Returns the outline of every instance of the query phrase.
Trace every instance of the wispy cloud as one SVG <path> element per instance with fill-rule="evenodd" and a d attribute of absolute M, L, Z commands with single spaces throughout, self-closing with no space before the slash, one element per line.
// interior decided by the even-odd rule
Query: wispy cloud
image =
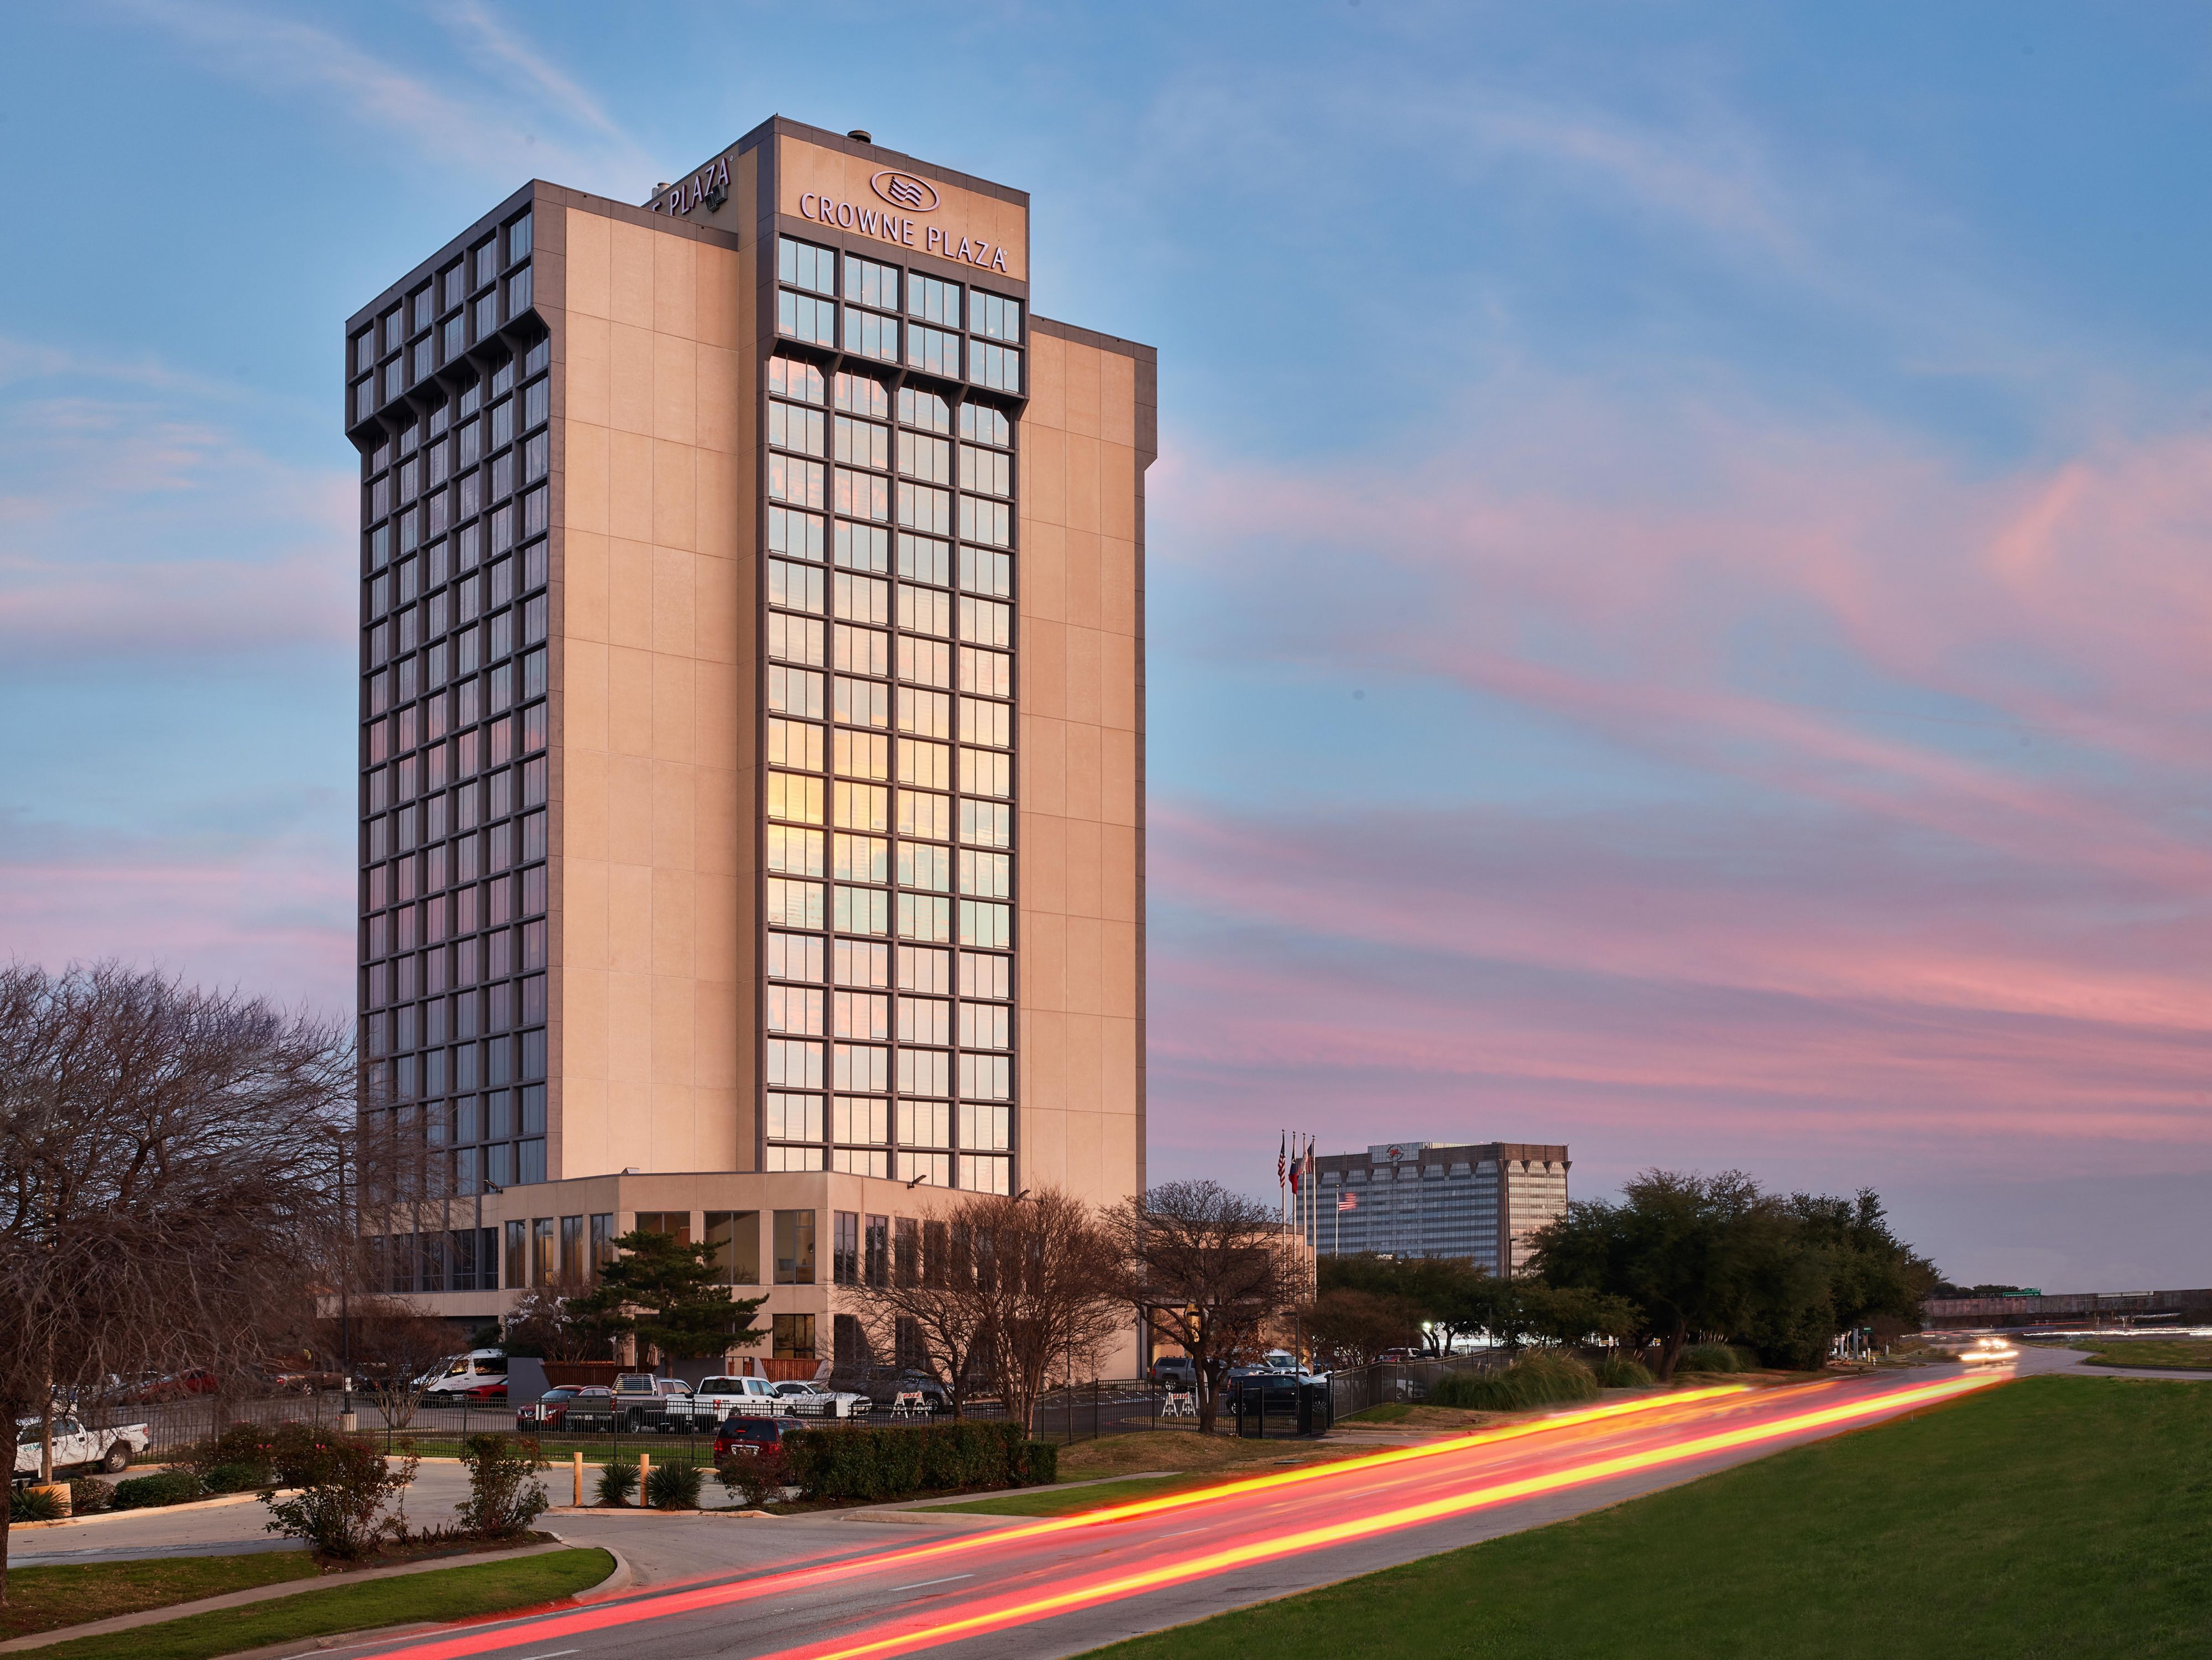
<path fill-rule="evenodd" d="M 565 181 L 629 198 L 638 194 L 653 162 L 578 82 L 528 47 L 488 7 L 474 3 L 436 14 L 487 70 L 477 79 L 432 74 L 390 60 L 343 33 L 275 11 L 167 0 L 114 0 L 124 9 L 191 48 L 208 68 L 259 90 L 311 98 L 355 122 L 399 140 L 444 166 L 465 167 L 510 184 L 520 175 L 555 173 Z M 509 71 L 518 70 L 528 84 L 519 88 Z"/>

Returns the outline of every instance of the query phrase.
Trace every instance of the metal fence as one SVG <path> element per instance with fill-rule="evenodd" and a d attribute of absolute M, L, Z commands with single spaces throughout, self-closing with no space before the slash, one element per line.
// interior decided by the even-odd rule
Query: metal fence
<path fill-rule="evenodd" d="M 1329 1375 L 1334 1416 L 1339 1420 L 1373 1407 L 1388 1404 L 1419 1404 L 1440 1379 L 1453 1375 L 1503 1369 L 1510 1360 L 1509 1351 L 1500 1348 L 1423 1360 L 1379 1364 L 1365 1367 L 1339 1370 Z"/>

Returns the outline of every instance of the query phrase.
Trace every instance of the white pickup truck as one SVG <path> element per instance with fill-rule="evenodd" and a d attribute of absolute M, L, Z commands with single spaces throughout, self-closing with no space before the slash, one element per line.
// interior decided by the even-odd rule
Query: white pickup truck
<path fill-rule="evenodd" d="M 86 1429 L 73 1414 L 57 1414 L 52 1420 L 52 1466 L 58 1474 L 66 1468 L 94 1466 L 112 1474 L 126 1469 L 132 1454 L 144 1451 L 149 1444 L 148 1426 L 144 1422 L 102 1429 Z M 19 1419 L 14 1473 L 16 1477 L 38 1475 L 41 1466 L 40 1420 L 36 1417 Z"/>

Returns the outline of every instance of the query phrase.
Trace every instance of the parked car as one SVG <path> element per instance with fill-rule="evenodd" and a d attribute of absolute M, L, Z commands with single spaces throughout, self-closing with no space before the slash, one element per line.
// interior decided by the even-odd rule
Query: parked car
<path fill-rule="evenodd" d="M 693 1432 L 712 1429 L 720 1420 L 711 1405 L 696 1400 L 690 1385 L 680 1380 L 641 1373 L 619 1375 L 611 1392 L 588 1403 L 580 1399 L 569 1402 L 564 1415 L 564 1427 L 579 1432 Z"/>
<path fill-rule="evenodd" d="M 188 1368 L 172 1372 L 142 1374 L 127 1381 L 115 1398 L 121 1404 L 158 1404 L 218 1392 L 221 1383 L 214 1372 L 207 1368 Z"/>
<path fill-rule="evenodd" d="M 427 1397 L 434 1401 L 441 1396 L 462 1396 L 496 1378 L 503 1389 L 507 1362 L 503 1351 L 498 1348 L 479 1348 L 458 1356 L 423 1374 L 421 1380 Z"/>
<path fill-rule="evenodd" d="M 1188 1355 L 1157 1356 L 1152 1364 L 1150 1377 L 1154 1383 L 1170 1387 L 1187 1389 L 1195 1387 L 1197 1374 L 1194 1360 Z"/>
<path fill-rule="evenodd" d="M 732 1415 L 718 1427 L 713 1454 L 717 1462 L 734 1455 L 757 1456 L 764 1446 L 780 1446 L 787 1433 L 804 1426 L 789 1418 Z"/>
<path fill-rule="evenodd" d="M 842 1384 L 847 1391 L 863 1394 L 874 1408 L 890 1409 L 898 1406 L 901 1397 L 920 1397 L 921 1402 L 932 1414 L 950 1410 L 949 1392 L 937 1378 L 918 1370 L 884 1365 L 848 1369 L 833 1377 L 829 1386 L 835 1389 Z"/>
<path fill-rule="evenodd" d="M 461 1393 L 460 1399 L 471 1405 L 490 1405 L 503 1404 L 507 1397 L 507 1388 L 504 1380 L 490 1380 L 478 1383 Z"/>
<path fill-rule="evenodd" d="M 611 1416 L 612 1391 L 605 1386 L 559 1386 L 547 1389 L 536 1402 L 520 1407 L 516 1414 L 518 1430 L 526 1433 L 563 1427 L 567 1414 L 573 1407 L 582 1415 L 602 1414 Z"/>
<path fill-rule="evenodd" d="M 780 1402 L 783 1411 L 792 1416 L 842 1419 L 866 1415 L 873 1404 L 865 1394 L 827 1389 L 814 1382 L 787 1380 L 773 1384 L 775 1398 Z"/>
<path fill-rule="evenodd" d="M 101 1429 L 87 1429 L 74 1414 L 57 1416 L 52 1420 L 52 1464 L 58 1472 L 65 1467 L 93 1466 L 112 1474 L 126 1468 L 132 1454 L 144 1452 L 149 1444 L 148 1425 L 138 1423 Z M 14 1474 L 16 1478 L 38 1475 L 42 1462 L 40 1420 L 34 1417 L 18 1420 Z"/>

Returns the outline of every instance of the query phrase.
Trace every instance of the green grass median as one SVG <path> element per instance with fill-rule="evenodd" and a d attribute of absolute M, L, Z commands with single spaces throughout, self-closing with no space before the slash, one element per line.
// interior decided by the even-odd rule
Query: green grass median
<path fill-rule="evenodd" d="M 1115 1660 L 1219 1660 L 1266 1652 L 1317 1660 L 1449 1655 L 1496 1660 L 1706 1660 L 1734 1656 L 1844 1660 L 1869 1655 L 2197 1657 L 2212 1653 L 2212 1385 L 2059 1376 L 2012 1383 L 1902 1420 L 1780 1454 L 1609 1509 L 1096 1651 Z"/>
<path fill-rule="evenodd" d="M 34 1651 L 44 1660 L 204 1660 L 270 1644 L 311 1641 L 322 1636 L 405 1623 L 456 1620 L 554 1602 L 598 1584 L 612 1571 L 612 1558 L 603 1549 L 572 1549 L 315 1590 L 238 1608 L 216 1610 L 108 1634 L 68 1640 Z"/>
<path fill-rule="evenodd" d="M 0 1609 L 0 1639 L 11 1639 L 288 1581 L 317 1577 L 319 1569 L 307 1553 L 288 1551 L 11 1568 L 8 1577 L 9 1603 Z"/>
<path fill-rule="evenodd" d="M 2126 1368 L 2212 1371 L 2212 1341 L 2177 1339 L 2146 1340 L 2086 1341 L 2074 1342 L 2070 1347 L 2090 1353 L 2088 1365 Z"/>

